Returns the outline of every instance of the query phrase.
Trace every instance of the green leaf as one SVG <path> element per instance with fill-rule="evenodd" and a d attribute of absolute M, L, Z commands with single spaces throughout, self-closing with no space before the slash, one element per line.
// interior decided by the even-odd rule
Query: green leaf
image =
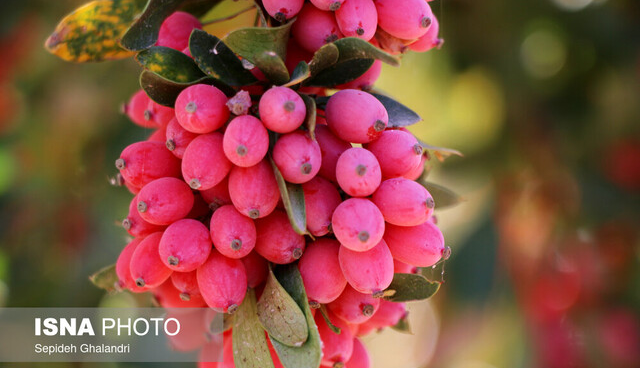
<path fill-rule="evenodd" d="M 390 286 L 384 291 L 385 299 L 394 302 L 403 302 L 427 299 L 435 294 L 440 289 L 440 283 L 435 282 L 431 282 L 421 275 L 415 274 L 396 273 Z"/>
<path fill-rule="evenodd" d="M 309 66 L 305 61 L 300 61 L 296 67 L 293 71 L 290 81 L 282 86 L 289 87 L 298 84 L 310 77 L 310 71 Z"/>
<path fill-rule="evenodd" d="M 339 51 L 337 46 L 333 43 L 329 43 L 324 45 L 314 53 L 313 57 L 309 64 L 311 74 L 315 76 L 321 71 L 331 66 L 338 62 L 339 55 Z"/>
<path fill-rule="evenodd" d="M 192 56 L 200 69 L 206 74 L 231 86 L 242 86 L 255 83 L 257 80 L 250 71 L 246 70 L 243 65 L 241 60 L 217 37 L 201 30 L 194 29 L 190 36 L 189 47 Z"/>
<path fill-rule="evenodd" d="M 267 343 L 264 331 L 261 326 L 257 314 L 256 298 L 254 289 L 249 289 L 244 300 L 236 313 L 236 323 L 232 331 L 234 362 L 236 368 L 273 368 L 274 366 Z"/>
<path fill-rule="evenodd" d="M 277 267 L 274 272 L 276 277 L 282 286 L 304 312 L 309 332 L 307 341 L 300 347 L 291 347 L 283 344 L 274 339 L 270 339 L 279 357 L 281 362 L 285 368 L 318 368 L 321 361 L 322 351 L 320 337 L 308 304 L 308 300 L 301 277 L 296 264 L 295 263 Z"/>
<path fill-rule="evenodd" d="M 305 125 L 307 129 L 312 140 L 316 140 L 315 133 L 316 122 L 317 112 L 316 103 L 314 99 L 305 94 L 299 94 L 302 98 L 305 104 L 306 110 Z"/>
<path fill-rule="evenodd" d="M 408 314 L 407 314 L 400 319 L 396 325 L 390 327 L 393 329 L 399 332 L 407 334 L 413 334 L 408 319 Z"/>
<path fill-rule="evenodd" d="M 80 62 L 90 62 L 119 59 L 133 56 L 133 53 L 124 49 L 117 42 L 144 7 L 146 0 L 99 0 L 90 2 L 80 7 L 62 19 L 45 43 L 45 48 L 51 53 L 67 61 Z"/>
<path fill-rule="evenodd" d="M 225 37 L 224 41 L 235 53 L 248 60 L 255 65 L 258 65 L 258 58 L 265 53 L 275 53 L 280 59 L 284 60 L 286 56 L 286 46 L 288 41 L 290 28 L 293 22 L 277 27 L 268 28 L 254 27 L 242 28 L 232 32 Z"/>
<path fill-rule="evenodd" d="M 325 322 L 326 322 L 328 326 L 334 333 L 339 334 L 341 333 L 341 329 L 333 324 L 328 316 L 325 305 L 321 305 L 319 309 L 319 311 L 321 314 Z"/>
<path fill-rule="evenodd" d="M 191 58 L 179 51 L 167 47 L 155 46 L 140 52 L 136 55 L 136 61 L 144 68 L 168 80 L 179 83 L 186 83 L 203 78 L 205 75 L 198 67 Z"/>
<path fill-rule="evenodd" d="M 301 185 L 286 182 L 280 171 L 275 164 L 272 158 L 271 162 L 281 195 L 283 203 L 291 224 L 295 232 L 301 235 L 305 235 L 308 234 L 306 224 L 306 215 L 304 193 Z"/>
<path fill-rule="evenodd" d="M 126 32 L 120 42 L 121 46 L 128 50 L 139 51 L 148 48 L 155 44 L 158 38 L 158 32 L 163 21 L 180 7 L 185 0 L 148 0 L 145 8 L 140 16 Z"/>
<path fill-rule="evenodd" d="M 150 98 L 161 105 L 172 107 L 175 105 L 175 101 L 179 93 L 186 88 L 192 85 L 199 84 L 208 84 L 213 85 L 222 90 L 228 96 L 233 95 L 233 89 L 214 79 L 209 77 L 205 77 L 188 83 L 177 83 L 164 78 L 152 72 L 146 70 L 142 72 L 140 79 L 140 84 Z"/>
<path fill-rule="evenodd" d="M 256 56 L 255 63 L 256 67 L 272 82 L 277 85 L 286 84 L 290 77 L 284 61 L 278 55 L 271 51 L 268 51 Z"/>
<path fill-rule="evenodd" d="M 265 287 L 257 306 L 258 317 L 262 325 L 272 338 L 286 345 L 294 347 L 302 346 L 307 339 L 309 332 L 304 314 L 301 309 L 287 292 L 283 288 L 278 281 L 270 268 L 269 273 Z"/>
<path fill-rule="evenodd" d="M 189 1 L 186 1 L 180 8 L 181 11 L 187 12 L 199 18 L 207 14 L 214 6 L 218 4 L 222 0 L 193 0 Z"/>
<path fill-rule="evenodd" d="M 339 50 L 339 63 L 354 59 L 375 59 L 380 60 L 392 66 L 399 66 L 400 62 L 398 58 L 381 50 L 370 43 L 362 39 L 354 37 L 347 37 L 335 41 L 334 44 Z"/>
<path fill-rule="evenodd" d="M 350 82 L 356 79 L 368 71 L 374 63 L 374 59 L 351 59 L 344 62 L 337 63 L 321 71 L 305 83 L 306 85 L 322 87 L 329 87 Z"/>
<path fill-rule="evenodd" d="M 435 203 L 437 210 L 441 209 L 454 206 L 462 202 L 463 198 L 444 186 L 430 182 L 426 181 L 427 180 L 418 179 L 418 182 L 425 187 L 432 196 Z"/>
<path fill-rule="evenodd" d="M 96 286 L 109 292 L 119 291 L 117 286 L 119 283 L 119 279 L 116 272 L 116 267 L 114 263 L 113 265 L 107 266 L 101 269 L 95 273 L 89 276 L 89 280 Z"/>
<path fill-rule="evenodd" d="M 465 156 L 461 152 L 454 149 L 447 148 L 434 146 L 428 144 L 420 140 L 419 142 L 423 148 L 432 151 L 433 153 L 440 162 L 442 162 L 448 157 L 452 155 L 456 155 L 461 157 Z"/>
<path fill-rule="evenodd" d="M 404 105 L 389 97 L 379 94 L 372 93 L 372 95 L 378 99 L 384 106 L 388 113 L 389 117 L 389 127 L 406 127 L 422 121 L 422 118 L 415 112 Z"/>

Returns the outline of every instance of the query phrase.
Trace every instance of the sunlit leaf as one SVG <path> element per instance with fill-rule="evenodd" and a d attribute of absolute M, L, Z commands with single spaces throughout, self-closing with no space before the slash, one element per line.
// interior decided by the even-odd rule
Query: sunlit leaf
<path fill-rule="evenodd" d="M 440 288 L 440 283 L 435 282 L 431 282 L 421 275 L 415 274 L 396 273 L 390 286 L 384 291 L 385 299 L 394 302 L 403 302 L 427 299 L 434 295 Z"/>
<path fill-rule="evenodd" d="M 362 39 L 354 37 L 346 37 L 338 40 L 332 43 L 339 49 L 339 57 L 338 62 L 342 62 L 354 59 L 375 59 L 380 60 L 392 66 L 399 66 L 400 62 L 398 58 L 381 50 L 370 43 Z"/>
<path fill-rule="evenodd" d="M 310 75 L 309 65 L 305 62 L 301 60 L 293 71 L 290 81 L 282 86 L 288 87 L 293 86 L 302 82 L 311 76 Z"/>
<path fill-rule="evenodd" d="M 168 80 L 179 83 L 188 83 L 202 78 L 205 76 L 192 59 L 183 53 L 168 47 L 155 46 L 140 52 L 136 55 L 136 61 L 144 68 Z"/>
<path fill-rule="evenodd" d="M 309 63 L 310 71 L 312 75 L 317 75 L 321 71 L 337 63 L 339 55 L 339 51 L 337 47 L 334 43 L 329 43 L 324 45 L 314 53 L 312 59 Z"/>
<path fill-rule="evenodd" d="M 258 319 L 255 292 L 253 289 L 249 289 L 244 300 L 236 313 L 236 322 L 232 331 L 234 362 L 236 368 L 270 368 L 274 367 L 267 343 L 265 333 Z"/>
<path fill-rule="evenodd" d="M 256 56 L 255 61 L 255 65 L 265 76 L 270 81 L 277 85 L 282 85 L 288 82 L 290 78 L 288 71 L 284 62 L 277 54 L 271 51 L 268 51 Z"/>
<path fill-rule="evenodd" d="M 265 53 L 274 53 L 284 61 L 286 54 L 286 47 L 292 22 L 282 26 L 269 28 L 255 27 L 242 28 L 234 31 L 229 34 L 224 38 L 224 42 L 237 54 L 253 63 L 254 65 L 258 65 L 257 60 L 259 56 Z"/>
<path fill-rule="evenodd" d="M 107 266 L 101 269 L 95 273 L 89 276 L 89 280 L 96 286 L 109 292 L 113 292 L 119 289 L 117 287 L 119 280 L 116 271 L 115 263 L 114 265 Z"/>
<path fill-rule="evenodd" d="M 428 144 L 422 141 L 420 141 L 421 146 L 425 149 L 432 151 L 433 153 L 440 162 L 443 162 L 448 156 L 454 155 L 462 157 L 465 156 L 461 152 L 454 149 L 447 148 L 434 146 Z"/>

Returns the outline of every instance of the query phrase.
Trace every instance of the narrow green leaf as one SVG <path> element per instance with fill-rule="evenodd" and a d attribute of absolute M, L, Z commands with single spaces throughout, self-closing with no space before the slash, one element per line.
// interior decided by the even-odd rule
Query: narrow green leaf
<path fill-rule="evenodd" d="M 399 332 L 407 334 L 413 334 L 408 319 L 408 314 L 407 314 L 400 319 L 396 325 L 390 327 L 393 329 Z"/>
<path fill-rule="evenodd" d="M 374 59 L 352 59 L 337 63 L 321 71 L 305 83 L 306 85 L 322 87 L 329 87 L 350 82 L 356 79 L 368 71 L 374 63 Z"/>
<path fill-rule="evenodd" d="M 268 51 L 256 56 L 255 61 L 255 66 L 272 82 L 277 85 L 286 84 L 290 77 L 284 61 L 275 53 L 271 51 Z"/>
<path fill-rule="evenodd" d="M 441 147 L 433 146 L 419 140 L 419 142 L 423 148 L 432 151 L 433 153 L 440 162 L 442 162 L 448 157 L 452 155 L 456 155 L 462 157 L 464 156 L 460 151 L 453 149 Z"/>
<path fill-rule="evenodd" d="M 119 279 L 117 275 L 116 270 L 115 264 L 108 266 L 101 269 L 95 273 L 90 276 L 89 279 L 94 285 L 109 292 L 113 292 L 119 289 L 117 286 L 119 282 Z"/>
<path fill-rule="evenodd" d="M 316 103 L 314 99 L 305 94 L 299 94 L 302 98 L 305 104 L 306 110 L 305 125 L 307 129 L 312 140 L 316 140 L 315 133 L 316 122 L 317 112 Z"/>
<path fill-rule="evenodd" d="M 392 283 L 385 291 L 385 299 L 394 302 L 403 302 L 427 299 L 435 294 L 440 289 L 440 283 L 434 282 L 429 282 L 426 278 L 421 275 L 415 274 L 410 274 L 398 273 L 394 275 Z"/>
<path fill-rule="evenodd" d="M 269 273 L 265 287 L 261 297 L 257 304 L 257 309 L 258 317 L 262 325 L 272 338 L 286 345 L 294 347 L 302 346 L 307 339 L 309 332 L 304 314 L 301 309 L 280 284 L 270 268 Z"/>
<path fill-rule="evenodd" d="M 328 326 L 334 333 L 339 334 L 341 333 L 341 329 L 333 324 L 328 316 L 325 305 L 321 305 L 319 309 L 319 311 L 321 314 L 325 322 L 326 322 Z"/>
<path fill-rule="evenodd" d="M 432 196 L 435 203 L 435 205 L 438 210 L 441 209 L 454 206 L 462 202 L 463 198 L 444 186 L 423 180 L 419 179 L 418 182 L 425 187 Z"/>
<path fill-rule="evenodd" d="M 313 57 L 309 64 L 311 75 L 315 76 L 321 71 L 333 65 L 338 62 L 339 55 L 339 51 L 337 46 L 333 43 L 329 43 L 324 45 L 314 53 Z"/>
<path fill-rule="evenodd" d="M 383 104 L 387 111 L 389 116 L 389 127 L 405 127 L 422 121 L 422 118 L 416 113 L 404 105 L 389 97 L 381 94 L 371 93 L 375 97 Z"/>
<path fill-rule="evenodd" d="M 126 32 L 123 36 L 120 42 L 121 46 L 128 50 L 139 51 L 148 48 L 155 44 L 158 38 L 158 32 L 163 21 L 180 7 L 185 0 L 148 0 L 145 8 L 140 16 Z"/>
<path fill-rule="evenodd" d="M 293 71 L 290 81 L 282 86 L 289 87 L 298 84 L 310 77 L 310 73 L 309 66 L 306 62 L 300 61 L 299 63 Z"/>
<path fill-rule="evenodd" d="M 228 96 L 233 95 L 234 91 L 228 86 L 210 77 L 206 77 L 187 83 L 177 83 L 166 79 L 152 72 L 146 70 L 142 72 L 140 79 L 140 84 L 150 98 L 161 105 L 172 107 L 175 105 L 175 101 L 179 93 L 186 88 L 192 85 L 199 84 L 208 84 L 213 85 L 219 88 Z"/>
<path fill-rule="evenodd" d="M 236 313 L 236 323 L 232 331 L 234 362 L 236 368 L 273 368 L 274 366 L 267 343 L 264 331 L 261 326 L 257 314 L 256 298 L 254 289 L 249 289 L 243 302 Z"/>
<path fill-rule="evenodd" d="M 201 30 L 194 29 L 190 36 L 189 47 L 192 56 L 200 69 L 206 74 L 231 86 L 242 86 L 251 84 L 257 81 L 250 71 L 244 68 L 241 60 L 217 37 Z"/>
<path fill-rule="evenodd" d="M 275 164 L 272 158 L 271 162 L 281 195 L 283 203 L 291 224 L 295 232 L 301 235 L 305 235 L 308 234 L 306 224 L 306 215 L 304 193 L 301 185 L 286 182 L 280 171 Z"/>
<path fill-rule="evenodd" d="M 362 39 L 354 37 L 346 37 L 338 40 L 333 43 L 339 49 L 339 58 L 338 62 L 342 62 L 353 59 L 375 59 L 380 60 L 392 66 L 399 66 L 400 64 L 399 58 L 383 51 L 366 41 Z"/>
<path fill-rule="evenodd" d="M 308 300 L 301 277 L 296 264 L 296 263 L 277 267 L 274 271 L 276 277 L 282 286 L 304 312 L 309 332 L 307 341 L 300 347 L 291 347 L 283 344 L 274 339 L 270 339 L 279 357 L 281 362 L 285 368 L 318 368 L 321 361 L 322 351 L 320 337 L 308 304 Z"/>
<path fill-rule="evenodd" d="M 253 27 L 243 28 L 233 31 L 225 37 L 224 42 L 237 54 L 256 65 L 259 57 L 265 53 L 273 53 L 281 59 L 284 60 L 286 56 L 286 46 L 288 41 L 290 28 L 293 22 L 277 27 L 266 28 L 258 27 Z"/>
<path fill-rule="evenodd" d="M 203 78 L 205 75 L 198 67 L 191 58 L 179 51 L 167 47 L 155 46 L 139 52 L 136 56 L 136 61 L 144 68 L 168 80 L 179 83 L 188 83 Z"/>

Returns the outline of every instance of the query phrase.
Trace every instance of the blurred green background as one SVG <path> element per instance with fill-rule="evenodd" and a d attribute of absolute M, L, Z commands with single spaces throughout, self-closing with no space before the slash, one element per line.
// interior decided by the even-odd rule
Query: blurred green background
<path fill-rule="evenodd" d="M 528 367 L 640 367 L 640 3 L 636 0 L 437 0 L 430 3 L 440 21 L 444 47 L 424 54 L 406 54 L 401 68 L 385 67 L 377 86 L 417 111 L 426 120 L 411 130 L 430 144 L 458 149 L 466 155 L 439 163 L 433 158 L 430 180 L 447 186 L 466 198 L 462 204 L 436 213 L 453 256 L 446 264 L 444 288 L 429 302 L 410 305 L 413 336 L 388 331 L 366 338 L 376 368 L 461 367 L 477 368 Z M 59 20 L 84 0 L 0 2 L 0 302 L 0 306 L 30 307 L 87 306 L 131 303 L 127 294 L 107 298 L 86 279 L 89 274 L 115 260 L 128 235 L 118 224 L 126 216 L 130 195 L 126 189 L 111 186 L 108 179 L 116 173 L 113 162 L 127 144 L 144 139 L 151 133 L 133 125 L 118 110 L 136 89 L 139 69 L 133 60 L 79 65 L 66 63 L 46 53 L 41 45 Z M 224 16 L 240 5 L 226 1 L 217 12 Z M 135 366 L 131 364 L 77 364 L 55 366 Z"/>

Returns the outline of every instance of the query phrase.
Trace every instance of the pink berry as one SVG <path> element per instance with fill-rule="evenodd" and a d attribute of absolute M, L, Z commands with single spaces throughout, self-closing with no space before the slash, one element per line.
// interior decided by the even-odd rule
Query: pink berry
<path fill-rule="evenodd" d="M 171 276 L 172 270 L 165 266 L 160 257 L 158 250 L 160 241 L 163 234 L 161 231 L 150 235 L 140 242 L 131 256 L 130 267 L 131 276 L 135 283 L 139 287 L 144 287 L 153 288 L 159 286 Z"/>
<path fill-rule="evenodd" d="M 321 10 L 310 4 L 305 4 L 299 14 L 297 20 L 292 26 L 291 33 L 299 45 L 309 52 L 313 53 L 325 44 L 333 42 L 342 37 L 337 23 L 334 14 L 330 12 Z"/>
<path fill-rule="evenodd" d="M 156 225 L 149 223 L 142 218 L 138 212 L 137 208 L 138 200 L 136 194 L 130 203 L 128 216 L 123 220 L 122 224 L 124 229 L 131 235 L 135 237 L 145 237 L 155 232 L 162 231 L 165 229 L 165 226 Z"/>
<path fill-rule="evenodd" d="M 357 291 L 349 285 L 347 286 L 339 297 L 328 305 L 329 309 L 338 317 L 349 323 L 357 324 L 362 323 L 371 318 L 378 308 L 380 304 L 380 298 L 375 298 L 370 294 L 364 294 Z"/>
<path fill-rule="evenodd" d="M 329 303 L 337 299 L 346 287 L 347 282 L 342 273 L 339 262 L 338 255 L 340 246 L 338 242 L 329 238 L 319 238 L 314 242 L 309 244 L 298 264 L 299 269 L 309 301 L 317 306 Z"/>
<path fill-rule="evenodd" d="M 158 225 L 168 225 L 176 221 L 185 217 L 190 211 L 194 202 L 194 196 L 190 188 L 182 181 L 175 178 L 162 178 L 151 182 L 142 188 L 138 196 L 137 208 L 140 215 L 147 222 Z"/>
<path fill-rule="evenodd" d="M 444 249 L 444 239 L 442 233 L 435 225 L 430 222 L 426 222 L 420 225 L 408 227 L 388 224 L 384 237 L 394 258 L 408 264 L 419 267 L 428 267 L 433 265 L 441 259 Z"/>
<path fill-rule="evenodd" d="M 231 258 L 241 258 L 249 254 L 254 247 L 256 242 L 256 228 L 252 220 L 238 212 L 233 205 L 226 205 L 217 209 L 212 216 L 210 224 L 210 234 L 214 245 L 219 252 L 225 256 Z"/>
<path fill-rule="evenodd" d="M 191 219 L 183 219 L 175 222 L 168 226 L 163 235 L 159 247 L 159 253 L 162 260 L 166 266 L 174 271 L 185 272 L 189 272 L 194 270 L 204 263 L 207 259 L 211 250 L 212 245 L 208 229 L 201 222 Z"/>
<path fill-rule="evenodd" d="M 353 346 L 353 352 L 350 359 L 346 362 L 345 368 L 371 368 L 371 360 L 369 354 L 364 345 L 358 338 L 354 338 Z"/>
<path fill-rule="evenodd" d="M 272 87 L 263 94 L 259 103 L 259 108 L 260 118 L 266 128 L 277 133 L 288 133 L 297 129 L 304 121 L 306 114 L 306 108 L 303 100 L 296 92 L 286 87 Z"/>
<path fill-rule="evenodd" d="M 161 142 L 149 141 L 142 141 L 130 145 L 123 150 L 120 156 L 115 163 L 116 167 L 120 172 L 125 181 L 135 187 L 140 188 L 154 180 L 165 177 L 178 177 L 180 174 L 180 161 L 167 150 L 165 146 Z"/>
<path fill-rule="evenodd" d="M 400 130 L 388 130 L 383 132 L 377 140 L 370 143 L 366 146 L 377 158 L 381 168 L 383 177 L 388 178 L 392 178 L 407 175 L 419 165 L 422 159 L 423 149 L 414 136 L 410 133 Z"/>
<path fill-rule="evenodd" d="M 195 270 L 190 272 L 173 272 L 171 276 L 171 280 L 174 286 L 180 294 L 180 298 L 184 300 L 188 300 L 192 297 L 200 296 L 200 291 L 198 287 L 197 280 L 197 271 Z"/>
<path fill-rule="evenodd" d="M 342 245 L 356 252 L 362 252 L 370 250 L 380 242 L 384 233 L 385 226 L 384 219 L 379 209 L 370 200 L 361 198 L 350 198 L 340 204 L 335 210 L 332 217 L 332 228 L 335 235 Z"/>
<path fill-rule="evenodd" d="M 170 279 L 168 279 L 159 286 L 151 290 L 158 304 L 164 308 L 202 308 L 206 307 L 206 304 L 201 296 L 195 295 L 187 299 L 183 299 L 179 290 L 176 289 Z"/>
<path fill-rule="evenodd" d="M 123 112 L 136 124 L 142 127 L 149 128 L 154 128 L 158 126 L 154 122 L 150 120 L 150 117 L 147 113 L 147 109 L 150 101 L 150 99 L 143 90 L 138 90 L 123 107 Z"/>
<path fill-rule="evenodd" d="M 378 79 L 381 73 L 382 69 L 382 61 L 376 60 L 370 68 L 363 74 L 361 76 L 350 82 L 336 86 L 337 89 L 353 89 L 370 90 Z"/>
<path fill-rule="evenodd" d="M 336 11 L 340 9 L 341 7 L 345 2 L 345 0 L 311 0 L 311 3 L 317 8 L 321 10 L 328 11 Z"/>
<path fill-rule="evenodd" d="M 399 321 L 407 315 L 406 304 L 404 303 L 397 303 L 388 301 L 383 299 L 380 304 L 379 308 L 373 316 L 367 323 L 372 325 L 376 328 L 383 328 L 392 326 L 396 325 Z"/>
<path fill-rule="evenodd" d="M 148 114 L 148 119 L 154 123 L 158 127 L 164 127 L 175 117 L 175 113 L 173 108 L 164 106 L 159 104 L 152 100 L 150 100 L 148 104 L 147 110 L 146 114 Z"/>
<path fill-rule="evenodd" d="M 220 183 L 213 187 L 209 189 L 200 191 L 201 196 L 209 206 L 210 209 L 215 211 L 215 210 L 224 205 L 231 204 L 231 199 L 229 193 L 229 176 L 226 176 Z"/>
<path fill-rule="evenodd" d="M 380 184 L 381 180 L 381 173 L 380 166 L 375 156 L 369 150 L 362 148 L 355 147 L 347 150 L 341 155 L 337 162 L 336 169 L 336 175 L 338 183 L 343 190 L 352 197 L 363 197 L 368 196 L 374 193 Z"/>
<path fill-rule="evenodd" d="M 287 45 L 287 52 L 285 60 L 285 64 L 290 74 L 293 73 L 294 69 L 301 61 L 308 62 L 312 59 L 313 55 L 301 47 L 297 43 L 293 38 L 289 38 Z"/>
<path fill-rule="evenodd" d="M 156 141 L 164 143 L 165 142 L 166 130 L 166 126 L 162 127 L 160 127 L 156 129 L 154 129 L 152 134 L 147 138 L 147 141 Z"/>
<path fill-rule="evenodd" d="M 388 122 L 388 114 L 382 103 L 373 96 L 365 92 L 357 90 L 347 89 L 338 92 L 331 97 L 328 102 L 325 110 L 327 123 L 332 132 L 345 141 L 356 143 L 366 143 L 375 140 L 380 136 L 387 126 Z"/>
<path fill-rule="evenodd" d="M 175 113 L 179 123 L 187 130 L 194 133 L 203 134 L 212 132 L 222 127 L 229 117 L 230 113 L 226 105 L 227 99 L 226 95 L 216 87 L 203 84 L 199 84 L 188 87 L 181 92 L 178 96 L 175 103 Z"/>
<path fill-rule="evenodd" d="M 393 257 L 385 241 L 381 240 L 376 246 L 365 252 L 355 252 L 343 246 L 340 247 L 339 256 L 340 265 L 347 282 L 356 290 L 362 293 L 371 294 L 375 297 L 381 297 L 382 293 L 391 283 L 394 273 Z"/>
<path fill-rule="evenodd" d="M 401 1 L 393 0 L 375 0 L 378 16 L 378 25 L 385 31 L 391 35 L 398 38 L 407 40 L 416 39 L 424 35 L 427 31 L 432 22 L 433 16 L 431 9 L 425 0 L 405 0 Z"/>
<path fill-rule="evenodd" d="M 337 182 L 336 175 L 336 166 L 338 159 L 342 153 L 351 147 L 351 144 L 342 140 L 333 134 L 329 128 L 325 125 L 317 125 L 315 132 L 316 138 L 320 147 L 322 155 L 321 166 L 319 173 L 321 176 L 333 182 Z"/>
<path fill-rule="evenodd" d="M 268 216 L 262 219 L 256 220 L 257 239 L 255 249 L 258 253 L 269 261 L 278 264 L 287 264 L 293 262 L 301 257 L 305 249 L 305 238 L 294 231 L 289 221 L 287 214 L 281 211 L 277 210 Z"/>
<path fill-rule="evenodd" d="M 119 279 L 118 283 L 119 287 L 133 291 L 137 291 L 138 286 L 136 285 L 135 280 L 131 277 L 130 266 L 131 262 L 131 258 L 136 248 L 143 239 L 141 238 L 136 238 L 124 247 L 119 256 L 116 263 L 116 273 Z"/>
<path fill-rule="evenodd" d="M 171 310 L 167 312 L 166 319 L 175 318 L 180 322 L 180 329 L 178 333 L 172 336 L 168 335 L 167 339 L 172 349 L 182 352 L 187 352 L 197 350 L 207 343 L 210 339 L 207 333 L 208 331 L 205 320 L 206 309 L 193 309 L 195 310 L 175 311 Z"/>
<path fill-rule="evenodd" d="M 307 222 L 307 228 L 312 235 L 317 236 L 323 236 L 329 233 L 329 228 L 334 210 L 342 201 L 340 194 L 335 186 L 328 181 L 318 176 L 316 176 L 310 181 L 302 185 L 305 201 L 305 206 Z"/>
<path fill-rule="evenodd" d="M 402 177 L 403 177 L 410 180 L 416 180 L 421 177 L 425 169 L 425 164 L 427 160 L 427 156 L 423 154 L 421 158 L 421 159 L 420 163 L 408 172 L 403 175 Z"/>
<path fill-rule="evenodd" d="M 367 41 L 373 38 L 377 28 L 378 18 L 376 7 L 373 0 L 348 0 L 336 12 L 336 20 L 341 32 L 347 37 L 357 37 Z"/>
<path fill-rule="evenodd" d="M 280 136 L 273 149 L 273 158 L 277 167 L 286 181 L 299 184 L 307 182 L 313 178 L 320 170 L 322 157 L 321 151 L 317 141 L 311 139 L 306 132 L 300 131 L 297 131 Z"/>
<path fill-rule="evenodd" d="M 177 11 L 164 20 L 160 28 L 158 36 L 157 46 L 165 46 L 180 51 L 188 47 L 189 38 L 193 29 L 202 29 L 202 25 L 197 18 L 190 14 L 185 12 Z"/>
<path fill-rule="evenodd" d="M 394 259 L 394 273 L 403 273 L 414 274 L 418 273 L 418 268 L 412 265 L 402 262 L 398 260 Z M 387 244 L 389 245 L 388 241 Z"/>
<path fill-rule="evenodd" d="M 260 120 L 250 115 L 243 115 L 233 119 L 226 128 L 224 135 L 223 146 L 226 157 L 234 164 L 238 166 L 247 167 L 258 164 L 266 155 L 269 147 L 269 136 L 267 131 Z"/>
<path fill-rule="evenodd" d="M 380 210 L 383 215 L 386 222 L 400 226 L 415 226 L 423 223 L 428 220 L 432 213 L 435 205 L 431 194 L 421 185 L 417 182 L 402 178 L 392 178 L 384 181 L 373 195 L 372 200 Z"/>
<path fill-rule="evenodd" d="M 201 135 L 194 139 L 187 147 L 184 153 L 182 163 L 182 175 L 191 188 L 201 190 L 207 190 L 219 184 L 228 174 L 232 166 L 231 162 L 224 156 L 223 143 L 223 136 L 220 132 L 216 132 L 203 135 Z"/>
<path fill-rule="evenodd" d="M 245 267 L 247 275 L 248 285 L 249 287 L 254 288 L 262 284 L 266 279 L 268 272 L 268 264 L 266 260 L 256 252 L 252 251 L 246 256 L 241 259 Z"/>
<path fill-rule="evenodd" d="M 189 143 L 199 135 L 186 130 L 179 124 L 176 118 L 173 118 L 168 124 L 166 128 L 166 140 L 165 144 L 168 150 L 172 152 L 175 156 L 181 159 L 183 158 L 184 152 Z"/>
<path fill-rule="evenodd" d="M 303 6 L 304 0 L 263 0 L 263 4 L 269 15 L 271 16 L 280 22 L 284 22 L 287 20 L 292 18 L 298 14 Z"/>
<path fill-rule="evenodd" d="M 201 221 L 209 216 L 211 210 L 208 203 L 203 199 L 199 192 L 194 192 L 194 203 L 190 211 L 185 218 Z"/>
<path fill-rule="evenodd" d="M 340 334 L 337 334 L 330 329 L 327 323 L 324 319 L 321 313 L 316 313 L 315 320 L 322 343 L 322 364 L 331 367 L 335 367 L 337 363 L 342 363 L 342 365 L 348 361 L 352 354 L 353 350 L 353 336 L 349 328 L 348 324 L 329 311 L 327 314 L 330 321 L 337 327 L 341 329 Z"/>
<path fill-rule="evenodd" d="M 409 47 L 412 51 L 421 52 L 425 52 L 430 50 L 433 48 L 437 48 L 441 46 L 443 42 L 442 38 L 438 38 L 439 28 L 439 24 L 437 18 L 434 16 L 431 17 L 432 21 L 431 25 L 426 33 L 422 36 L 415 42 L 409 45 Z"/>
<path fill-rule="evenodd" d="M 231 171 L 229 177 L 229 194 L 232 202 L 238 211 L 244 215 L 253 219 L 266 217 L 273 212 L 277 205 L 280 198 L 280 194 L 276 180 L 271 166 L 265 159 L 254 166 L 246 168 L 236 166 Z"/>
<path fill-rule="evenodd" d="M 235 312 L 245 297 L 247 286 L 247 277 L 244 265 L 240 260 L 228 258 L 214 250 L 212 251 L 208 260 L 197 271 L 197 279 L 201 294 L 208 306 L 220 312 L 229 313 Z"/>

